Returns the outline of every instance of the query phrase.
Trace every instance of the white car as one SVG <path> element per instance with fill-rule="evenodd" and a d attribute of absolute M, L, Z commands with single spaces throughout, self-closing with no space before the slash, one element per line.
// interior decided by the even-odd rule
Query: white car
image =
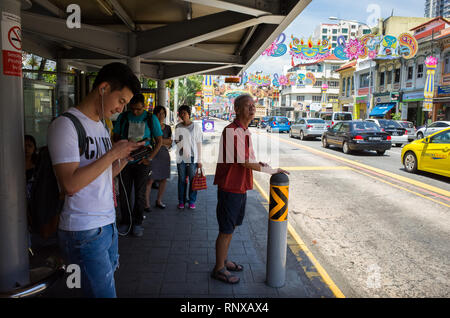
<path fill-rule="evenodd" d="M 408 143 L 408 133 L 406 129 L 402 127 L 399 123 L 393 120 L 385 119 L 366 119 L 366 121 L 368 121 L 376 123 L 381 129 L 383 131 L 387 133 L 391 136 L 391 140 L 392 144 L 397 146 L 401 146 Z"/>
<path fill-rule="evenodd" d="M 417 130 L 416 134 L 416 138 L 419 139 L 423 139 L 423 138 L 435 133 L 439 131 L 447 128 L 450 127 L 450 121 L 437 121 L 427 126 L 424 126 Z"/>

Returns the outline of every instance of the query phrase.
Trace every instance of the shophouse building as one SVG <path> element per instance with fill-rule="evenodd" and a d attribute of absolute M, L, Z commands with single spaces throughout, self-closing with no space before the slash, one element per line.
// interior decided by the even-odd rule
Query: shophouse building
<path fill-rule="evenodd" d="M 297 79 L 295 85 L 283 86 L 280 92 L 281 106 L 293 109 L 285 114 L 293 120 L 301 117 L 314 117 L 315 113 L 322 111 L 335 111 L 339 110 L 339 73 L 334 72 L 346 63 L 332 55 L 328 57 L 314 62 L 299 64 L 289 69 L 288 74 L 294 74 Z M 328 87 L 325 92 L 322 88 L 326 84 Z"/>
<path fill-rule="evenodd" d="M 334 71 L 339 74 L 340 78 L 339 92 L 338 105 L 339 106 L 338 110 L 341 111 L 353 112 L 354 119 L 358 119 L 361 118 L 359 109 L 356 109 L 355 104 L 354 78 L 354 76 L 357 61 L 351 61 L 341 66 L 338 70 Z"/>

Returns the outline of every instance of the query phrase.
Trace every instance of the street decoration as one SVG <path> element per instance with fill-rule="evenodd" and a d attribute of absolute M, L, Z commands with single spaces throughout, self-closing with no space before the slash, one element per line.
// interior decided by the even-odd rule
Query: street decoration
<path fill-rule="evenodd" d="M 321 105 L 323 110 L 325 110 L 327 105 L 327 98 L 328 84 L 324 83 L 321 88 L 322 97 L 321 100 Z"/>
<path fill-rule="evenodd" d="M 204 77 L 202 85 L 203 105 L 206 106 L 206 105 L 210 105 L 213 103 L 214 89 L 212 77 L 211 75 L 204 75 Z"/>
<path fill-rule="evenodd" d="M 365 35 L 358 39 L 351 39 L 347 42 L 344 36 L 339 36 L 337 40 L 337 47 L 333 50 L 333 54 L 338 58 L 342 60 L 349 60 L 364 59 L 368 57 L 372 59 L 394 59 L 402 57 L 406 59 L 411 59 L 417 54 L 418 48 L 417 40 L 410 33 L 403 33 L 396 37 L 391 35 L 381 36 L 370 34 Z"/>
<path fill-rule="evenodd" d="M 291 64 L 294 65 L 294 58 L 304 60 L 310 61 L 314 61 L 325 58 L 332 55 L 332 48 L 327 39 L 319 40 L 318 42 L 314 43 L 310 37 L 306 43 L 302 38 L 301 40 L 291 35 L 292 40 L 289 44 L 290 51 L 289 52 L 291 56 L 292 62 Z"/>
<path fill-rule="evenodd" d="M 432 111 L 433 106 L 434 88 L 435 90 L 434 79 L 435 71 L 437 67 L 438 62 L 437 58 L 436 58 L 432 56 L 428 56 L 425 61 L 425 64 L 427 68 L 427 77 L 424 90 L 424 97 L 423 110 L 426 111 Z"/>
<path fill-rule="evenodd" d="M 259 86 L 270 86 L 271 84 L 271 80 L 270 75 L 265 75 L 261 76 L 261 75 L 250 74 L 249 77 L 248 82 L 250 85 Z"/>
<path fill-rule="evenodd" d="M 284 43 L 286 37 L 284 33 L 281 33 L 275 41 L 271 43 L 271 45 L 261 54 L 264 55 L 274 57 L 280 57 L 284 55 L 287 51 L 287 47 Z"/>
<path fill-rule="evenodd" d="M 297 87 L 302 88 L 308 86 L 314 86 L 315 82 L 316 84 L 316 79 L 313 73 L 309 72 L 305 74 L 301 73 L 299 73 L 297 77 Z"/>

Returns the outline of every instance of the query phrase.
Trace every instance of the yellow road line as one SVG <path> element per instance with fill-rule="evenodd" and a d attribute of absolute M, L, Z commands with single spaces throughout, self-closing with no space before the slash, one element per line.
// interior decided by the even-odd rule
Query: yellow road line
<path fill-rule="evenodd" d="M 298 167 L 279 167 L 282 169 L 289 171 L 302 171 L 307 170 L 305 171 L 318 170 L 349 170 L 353 168 L 346 166 L 300 166 Z"/>
<path fill-rule="evenodd" d="M 336 298 L 345 298 L 345 296 L 333 281 L 311 252 L 303 241 L 292 226 L 288 220 L 288 230 L 290 234 L 308 257 L 314 265 L 325 283 L 330 289 L 332 291 Z M 266 200 L 270 204 L 270 200 L 268 196 L 264 191 L 257 181 L 253 179 L 254 184 L 260 193 Z"/>
<path fill-rule="evenodd" d="M 442 202 L 431 198 L 411 190 L 405 188 L 400 186 L 384 180 L 375 176 L 369 174 L 361 171 L 360 170 L 351 168 L 351 170 L 355 171 L 356 172 L 367 176 L 395 187 L 413 194 L 432 201 L 439 204 L 443 205 L 447 207 L 450 207 L 450 205 L 446 204 Z"/>
<path fill-rule="evenodd" d="M 343 158 L 339 156 L 333 155 L 323 151 L 318 150 L 308 146 L 298 144 L 289 140 L 285 140 L 280 138 L 278 138 L 280 141 L 294 145 L 299 148 L 312 152 L 328 156 L 329 157 L 346 162 L 353 165 L 385 175 L 390 177 L 413 185 L 445 196 L 450 197 L 450 192 L 443 189 L 426 184 L 422 182 L 418 181 L 393 173 L 377 168 L 360 163 L 349 159 Z"/>

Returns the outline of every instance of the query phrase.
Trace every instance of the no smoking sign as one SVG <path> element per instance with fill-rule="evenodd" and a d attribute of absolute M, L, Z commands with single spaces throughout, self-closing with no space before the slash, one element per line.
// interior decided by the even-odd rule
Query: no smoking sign
<path fill-rule="evenodd" d="M 2 41 L 2 50 L 3 72 L 4 75 L 15 76 L 22 77 L 22 37 L 21 30 L 20 17 L 16 15 L 7 12 L 3 12 L 2 15 L 1 25 Z"/>

